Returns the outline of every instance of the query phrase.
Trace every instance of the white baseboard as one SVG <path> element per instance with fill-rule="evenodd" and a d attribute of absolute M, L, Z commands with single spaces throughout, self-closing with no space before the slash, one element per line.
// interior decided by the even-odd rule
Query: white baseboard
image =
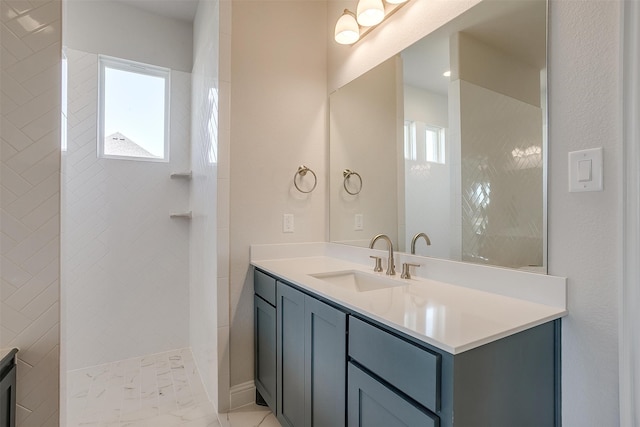
<path fill-rule="evenodd" d="M 255 393 L 256 389 L 254 381 L 247 381 L 247 382 L 236 385 L 230 388 L 230 409 L 232 410 L 255 402 Z"/>

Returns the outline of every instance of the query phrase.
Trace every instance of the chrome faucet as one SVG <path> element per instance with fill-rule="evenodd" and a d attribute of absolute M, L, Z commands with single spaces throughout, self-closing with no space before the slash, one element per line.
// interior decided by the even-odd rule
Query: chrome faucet
<path fill-rule="evenodd" d="M 369 247 L 372 250 L 375 244 L 378 239 L 382 239 L 386 241 L 388 245 L 388 264 L 387 268 L 386 275 L 395 275 L 395 270 L 393 250 L 393 245 L 391 239 L 387 235 L 383 234 L 379 234 L 374 236 L 371 241 Z"/>
<path fill-rule="evenodd" d="M 428 235 L 422 232 L 421 233 L 417 233 L 412 239 L 411 244 L 411 254 L 415 254 L 415 248 L 417 240 L 422 236 L 425 240 L 427 245 L 431 245 L 430 239 L 429 239 Z"/>

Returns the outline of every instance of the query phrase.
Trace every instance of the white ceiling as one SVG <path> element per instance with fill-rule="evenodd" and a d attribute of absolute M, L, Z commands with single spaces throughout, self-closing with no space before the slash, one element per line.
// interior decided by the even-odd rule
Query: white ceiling
<path fill-rule="evenodd" d="M 430 34 L 402 52 L 404 72 L 404 81 L 413 86 L 420 87 L 443 95 L 447 94 L 449 79 L 443 76 L 443 72 L 449 70 L 449 36 L 455 32 L 463 31 L 477 39 L 517 58 L 524 62 L 542 69 L 546 67 L 546 0 L 501 1 L 483 1 L 441 28 Z"/>
<path fill-rule="evenodd" d="M 187 22 L 193 22 L 198 4 L 198 0 L 114 0 L 133 7 L 164 16 Z"/>
<path fill-rule="evenodd" d="M 445 95 L 447 94 L 449 79 L 442 76 L 443 72 L 449 70 L 449 38 L 452 33 L 462 31 L 478 39 L 541 69 L 546 66 L 546 0 L 523 0 L 517 1 L 485 0 L 447 24 L 406 49 L 402 53 L 404 68 L 404 81 L 412 85 Z M 139 9 L 187 22 L 193 22 L 196 12 L 199 0 L 113 0 Z"/>

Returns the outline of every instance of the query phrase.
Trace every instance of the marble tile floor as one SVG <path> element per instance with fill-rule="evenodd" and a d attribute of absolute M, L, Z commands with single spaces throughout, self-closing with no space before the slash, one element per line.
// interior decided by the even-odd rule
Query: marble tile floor
<path fill-rule="evenodd" d="M 219 414 L 219 420 L 222 427 L 281 427 L 274 414 L 267 408 L 255 405 L 256 404 L 250 404 L 234 410 L 226 414 Z"/>
<path fill-rule="evenodd" d="M 194 362 L 190 349 L 186 348 L 153 355 L 125 360 L 68 372 L 67 427 L 255 427 L 281 427 L 274 415 L 266 408 L 254 405 L 248 405 L 226 414 L 217 414 L 208 399 Z"/>

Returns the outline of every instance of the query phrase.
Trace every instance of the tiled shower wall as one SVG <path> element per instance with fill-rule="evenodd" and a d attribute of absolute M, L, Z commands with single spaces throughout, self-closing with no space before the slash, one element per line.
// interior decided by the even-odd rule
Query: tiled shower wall
<path fill-rule="evenodd" d="M 223 81 L 221 74 L 221 49 L 228 44 L 230 33 L 222 28 L 230 11 L 230 1 L 201 1 L 199 5 L 194 25 L 192 84 L 192 144 L 191 161 L 193 172 L 191 191 L 191 205 L 193 212 L 190 244 L 191 248 L 190 322 L 189 337 L 195 361 L 210 399 L 220 413 L 229 409 L 229 355 L 228 350 L 229 328 L 228 292 L 229 287 L 228 258 L 229 249 L 228 210 L 229 188 L 229 143 L 228 112 L 229 80 Z"/>
<path fill-rule="evenodd" d="M 189 221 L 184 219 L 170 219 L 170 213 L 187 211 L 189 203 L 189 184 L 187 180 L 170 178 L 171 173 L 189 170 L 190 100 L 190 73 L 171 71 L 170 163 L 98 158 L 96 152 L 96 117 L 98 74 L 98 58 L 96 54 L 66 48 L 68 62 L 68 128 L 67 149 L 63 154 L 63 182 L 62 275 L 65 288 L 66 361 L 68 370 L 72 370 L 188 346 Z"/>
<path fill-rule="evenodd" d="M 542 266 L 543 249 L 542 164 L 542 115 L 539 107 L 476 85 L 460 79 L 461 117 L 462 260 L 517 268 L 531 266 Z M 495 117 L 504 117 L 500 123 L 495 123 Z"/>
<path fill-rule="evenodd" d="M 1 149 L 0 154 L 0 251 L 2 257 L 0 299 L 0 347 L 19 347 L 17 403 L 17 426 L 58 426 L 59 342 L 59 262 L 60 133 L 61 5 L 59 1 L 4 1 L 0 2 L 1 25 L 0 136 Z"/>

